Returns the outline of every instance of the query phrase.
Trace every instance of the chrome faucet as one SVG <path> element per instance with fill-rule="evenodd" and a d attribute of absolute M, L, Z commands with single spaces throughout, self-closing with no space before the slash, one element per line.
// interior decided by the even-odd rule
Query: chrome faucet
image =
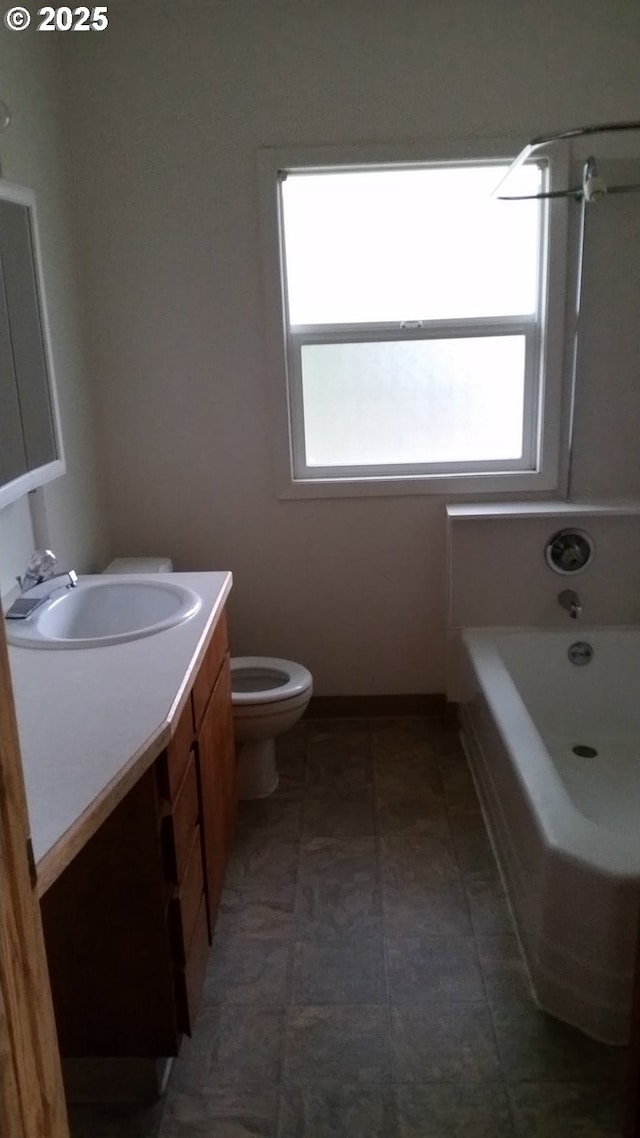
<path fill-rule="evenodd" d="M 582 605 L 579 596 L 574 590 L 566 589 L 561 592 L 558 597 L 558 601 L 562 607 L 566 609 L 572 619 L 577 619 L 581 616 L 582 610 Z"/>
<path fill-rule="evenodd" d="M 49 550 L 44 551 L 36 551 L 30 558 L 23 577 L 17 577 L 22 595 L 10 606 L 5 615 L 7 619 L 25 620 L 35 611 L 42 606 L 57 590 L 74 588 L 77 584 L 77 573 L 73 570 L 54 572 L 57 557 Z"/>
<path fill-rule="evenodd" d="M 50 550 L 36 551 L 30 556 L 23 578 L 17 578 L 22 593 L 30 592 L 45 582 L 49 583 L 62 579 L 59 584 L 54 586 L 54 589 L 63 586 L 69 588 L 75 587 L 77 583 L 77 573 L 73 570 L 54 572 L 57 561 L 55 554 Z M 33 594 L 35 596 L 49 596 L 47 589 Z"/>
<path fill-rule="evenodd" d="M 23 595 L 29 595 L 30 597 L 48 599 L 50 595 L 58 589 L 63 588 L 68 589 L 77 587 L 77 573 L 72 569 L 50 575 L 42 580 L 37 582 L 32 586 L 23 590 Z"/>

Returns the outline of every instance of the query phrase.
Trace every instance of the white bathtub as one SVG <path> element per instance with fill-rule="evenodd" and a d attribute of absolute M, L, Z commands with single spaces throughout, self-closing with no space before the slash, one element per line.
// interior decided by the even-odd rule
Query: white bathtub
<path fill-rule="evenodd" d="M 577 622 L 568 631 L 507 629 L 464 630 L 461 639 L 474 695 L 460 705 L 462 734 L 509 899 L 536 1000 L 548 1012 L 607 1043 L 627 1043 L 640 893 L 640 629 L 585 629 Z M 595 650 L 590 664 L 578 667 L 568 659 L 568 648 L 577 641 L 587 642 Z M 583 745 L 598 751 L 596 757 L 578 757 L 572 748 Z"/>

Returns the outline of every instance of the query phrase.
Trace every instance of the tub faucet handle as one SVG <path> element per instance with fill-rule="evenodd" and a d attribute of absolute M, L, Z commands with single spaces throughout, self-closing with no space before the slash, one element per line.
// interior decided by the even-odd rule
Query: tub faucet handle
<path fill-rule="evenodd" d="M 582 612 L 582 605 L 579 596 L 574 590 L 566 589 L 559 594 L 558 599 L 561 606 L 566 609 L 572 619 L 578 619 Z"/>

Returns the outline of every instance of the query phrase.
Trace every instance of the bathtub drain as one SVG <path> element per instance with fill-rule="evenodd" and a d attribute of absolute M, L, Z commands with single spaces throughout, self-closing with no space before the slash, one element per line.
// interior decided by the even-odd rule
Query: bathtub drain
<path fill-rule="evenodd" d="M 577 745 L 573 747 L 573 753 L 580 757 L 589 758 L 597 757 L 598 753 L 596 749 L 587 745 Z"/>

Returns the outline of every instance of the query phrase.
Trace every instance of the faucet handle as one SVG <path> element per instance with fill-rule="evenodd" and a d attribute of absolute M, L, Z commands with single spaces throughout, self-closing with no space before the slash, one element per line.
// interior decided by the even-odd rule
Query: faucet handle
<path fill-rule="evenodd" d="M 23 591 L 46 580 L 54 574 L 57 559 L 54 553 L 50 550 L 36 550 L 31 555 L 28 561 L 24 576 L 18 579 L 20 586 Z"/>
<path fill-rule="evenodd" d="M 57 559 L 52 550 L 35 550 L 30 557 L 27 566 L 27 571 L 38 572 L 46 576 L 51 575 L 57 563 Z"/>

